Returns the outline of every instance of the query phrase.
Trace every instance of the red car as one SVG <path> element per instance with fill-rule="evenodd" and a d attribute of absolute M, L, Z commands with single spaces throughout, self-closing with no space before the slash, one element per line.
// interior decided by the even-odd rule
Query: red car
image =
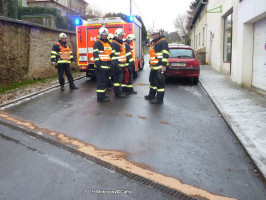
<path fill-rule="evenodd" d="M 167 77 L 190 77 L 194 84 L 198 84 L 199 77 L 200 73 L 200 65 L 199 61 L 195 55 L 194 50 L 189 46 L 185 45 L 173 44 L 169 44 L 169 66 L 166 73 Z"/>

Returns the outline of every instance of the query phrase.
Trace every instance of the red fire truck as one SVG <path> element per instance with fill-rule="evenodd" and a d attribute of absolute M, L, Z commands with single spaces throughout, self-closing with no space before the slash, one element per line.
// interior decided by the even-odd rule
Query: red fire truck
<path fill-rule="evenodd" d="M 135 34 L 136 40 L 130 44 L 132 52 L 132 56 L 135 61 L 135 69 L 133 69 L 134 77 L 137 77 L 139 70 L 144 67 L 143 63 L 142 48 L 142 32 L 141 28 L 142 28 L 141 24 L 135 17 L 134 20 L 131 17 L 131 22 L 127 22 L 123 21 L 120 17 L 113 17 L 111 18 L 98 18 L 88 19 L 87 24 L 81 25 L 76 27 L 77 49 L 77 53 L 78 63 L 81 72 L 86 72 L 86 76 L 94 78 L 95 74 L 93 56 L 93 47 L 94 43 L 98 38 L 98 33 L 99 29 L 103 26 L 107 28 L 110 33 L 114 34 L 115 30 L 119 28 L 123 28 L 127 37 L 128 34 Z"/>

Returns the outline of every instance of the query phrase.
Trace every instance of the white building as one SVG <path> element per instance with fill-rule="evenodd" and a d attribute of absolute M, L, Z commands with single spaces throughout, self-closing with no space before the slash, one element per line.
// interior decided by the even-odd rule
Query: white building
<path fill-rule="evenodd" d="M 203 56 L 202 60 L 209 64 L 218 71 L 224 72 L 230 75 L 232 80 L 247 87 L 253 87 L 266 92 L 266 0 L 201 0 L 196 10 L 191 26 L 191 32 L 190 36 L 191 42 L 191 46 L 195 49 L 197 54 L 199 57 Z"/>

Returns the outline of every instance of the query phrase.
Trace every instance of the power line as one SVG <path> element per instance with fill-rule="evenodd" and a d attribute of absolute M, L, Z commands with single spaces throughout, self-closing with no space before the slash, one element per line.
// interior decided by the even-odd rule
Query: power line
<path fill-rule="evenodd" d="M 144 19 L 145 19 L 145 22 L 146 20 L 149 24 L 151 21 L 144 17 L 144 16 L 140 10 L 139 9 L 134 0 L 132 0 L 133 2 L 133 3 L 139 12 L 140 16 Z"/>

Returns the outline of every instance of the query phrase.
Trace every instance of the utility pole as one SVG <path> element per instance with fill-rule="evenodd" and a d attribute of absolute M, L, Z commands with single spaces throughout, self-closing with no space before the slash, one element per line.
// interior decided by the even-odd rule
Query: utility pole
<path fill-rule="evenodd" d="M 132 16 L 132 0 L 130 0 L 130 16 Z"/>

